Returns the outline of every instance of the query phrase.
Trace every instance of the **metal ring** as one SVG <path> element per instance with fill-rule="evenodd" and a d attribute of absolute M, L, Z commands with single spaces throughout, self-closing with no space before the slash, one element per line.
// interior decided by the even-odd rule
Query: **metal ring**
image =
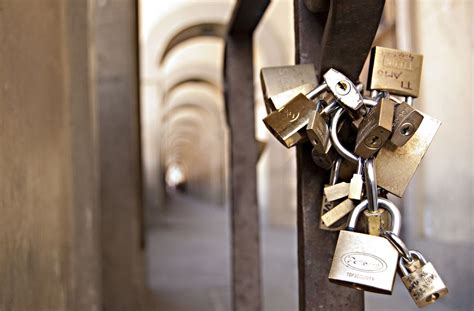
<path fill-rule="evenodd" d="M 332 119 L 330 132 L 331 140 L 332 143 L 337 152 L 346 159 L 352 162 L 357 163 L 358 163 L 359 159 L 359 157 L 349 151 L 343 146 L 342 145 L 337 136 L 337 131 L 338 125 L 340 118 L 345 111 L 343 108 L 339 108 L 336 112 Z"/>
<path fill-rule="evenodd" d="M 365 174 L 366 194 L 368 202 L 368 207 L 369 211 L 374 212 L 378 210 L 378 197 L 377 184 L 376 175 L 374 167 L 374 157 L 366 159 L 364 169 Z"/>
<path fill-rule="evenodd" d="M 389 231 L 384 231 L 384 236 L 394 247 L 407 262 L 413 262 L 412 252 L 407 248 L 406 244 L 402 241 L 398 235 L 393 232 Z"/>
<path fill-rule="evenodd" d="M 398 235 L 400 231 L 401 227 L 401 216 L 400 212 L 394 203 L 388 200 L 383 198 L 378 198 L 378 205 L 384 208 L 391 214 L 392 229 L 391 231 Z M 369 200 L 365 199 L 358 204 L 353 210 L 349 217 L 349 221 L 346 229 L 350 231 L 354 231 L 357 221 L 358 215 L 368 207 L 368 201 Z"/>

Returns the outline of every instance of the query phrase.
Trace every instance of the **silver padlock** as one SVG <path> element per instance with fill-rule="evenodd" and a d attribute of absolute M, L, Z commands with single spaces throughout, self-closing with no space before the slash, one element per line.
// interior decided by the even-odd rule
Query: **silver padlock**
<path fill-rule="evenodd" d="M 388 240 L 382 237 L 354 232 L 357 220 L 362 211 L 368 208 L 368 201 L 364 200 L 353 210 L 346 230 L 340 231 L 329 275 L 329 280 L 340 285 L 349 286 L 357 289 L 386 294 L 391 294 L 393 288 L 394 278 L 398 263 L 398 252 L 391 244 Z M 391 214 L 392 232 L 399 233 L 401 224 L 401 216 L 397 206 L 387 199 L 379 198 L 377 203 Z"/>
<path fill-rule="evenodd" d="M 335 69 L 331 68 L 324 75 L 324 79 L 327 86 L 334 95 L 338 100 L 344 107 L 352 110 L 356 110 L 360 109 L 363 105 L 363 100 L 362 96 L 354 83 L 344 75 Z"/>
<path fill-rule="evenodd" d="M 435 302 L 448 294 L 448 290 L 446 286 L 430 261 L 429 263 L 420 252 L 414 250 L 410 250 L 409 253 L 412 257 L 416 257 L 421 262 L 421 266 L 409 272 L 408 270 L 406 261 L 404 257 L 400 257 L 399 263 L 399 267 L 402 274 L 402 281 L 416 304 L 420 308 L 424 307 Z"/>

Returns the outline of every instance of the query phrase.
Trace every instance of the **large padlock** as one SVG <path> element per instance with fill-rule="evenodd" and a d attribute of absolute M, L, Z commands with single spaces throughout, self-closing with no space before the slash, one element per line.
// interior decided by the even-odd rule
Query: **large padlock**
<path fill-rule="evenodd" d="M 399 197 L 402 197 L 415 172 L 428 149 L 435 135 L 441 124 L 441 122 L 423 113 L 424 117 L 418 129 L 408 142 L 401 147 L 397 147 L 392 144 L 387 142 L 379 151 L 375 158 L 375 165 L 377 173 L 378 186 Z"/>
<path fill-rule="evenodd" d="M 367 87 L 370 90 L 383 90 L 388 91 L 394 94 L 414 97 L 418 97 L 421 75 L 423 55 L 378 46 L 373 48 L 371 52 Z"/>
<path fill-rule="evenodd" d="M 368 208 L 368 201 L 364 200 L 354 208 L 350 217 L 346 230 L 340 231 L 328 279 L 332 282 L 362 290 L 386 294 L 391 294 L 393 287 L 394 279 L 398 263 L 398 252 L 387 239 L 377 236 L 354 232 L 358 218 L 361 212 Z M 397 207 L 390 200 L 379 198 L 377 203 L 391 214 L 392 232 L 399 233 L 401 224 L 401 216 Z"/>

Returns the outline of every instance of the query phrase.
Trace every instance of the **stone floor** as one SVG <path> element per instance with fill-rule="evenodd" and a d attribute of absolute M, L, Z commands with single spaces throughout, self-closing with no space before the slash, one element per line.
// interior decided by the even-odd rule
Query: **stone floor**
<path fill-rule="evenodd" d="M 148 233 L 148 281 L 155 303 L 153 310 L 166 311 L 230 311 L 230 275 L 229 220 L 228 211 L 221 207 L 197 202 L 185 197 L 175 197 L 164 213 L 157 215 Z M 296 250 L 296 228 L 262 225 L 262 265 L 264 304 L 264 311 L 290 311 L 297 310 L 297 273 Z M 414 304 L 397 275 L 393 296 L 366 294 L 366 310 L 382 311 L 419 310 Z M 470 308 L 452 308 L 445 301 L 441 300 L 427 309 L 431 311 L 473 310 Z"/>

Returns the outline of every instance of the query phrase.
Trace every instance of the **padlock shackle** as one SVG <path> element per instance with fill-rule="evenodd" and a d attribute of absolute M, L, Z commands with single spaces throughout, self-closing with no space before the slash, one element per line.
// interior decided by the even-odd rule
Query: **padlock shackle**
<path fill-rule="evenodd" d="M 402 258 L 404 258 L 406 262 L 413 262 L 413 258 L 411 253 L 410 252 L 410 251 L 406 245 L 401 239 L 398 235 L 391 231 L 384 231 L 384 236 L 397 250 L 400 254 Z"/>
<path fill-rule="evenodd" d="M 306 95 L 310 100 L 314 100 L 317 96 L 327 89 L 328 87 L 325 81 L 308 93 Z"/>
<path fill-rule="evenodd" d="M 423 255 L 419 251 L 415 250 L 410 250 L 408 251 L 410 255 L 410 256 L 414 256 L 419 259 L 423 266 L 427 264 L 427 261 Z M 404 257 L 400 257 L 399 262 L 399 267 L 403 275 L 403 276 L 407 276 L 410 274 L 407 269 L 405 265 L 405 262 Z"/>
<path fill-rule="evenodd" d="M 339 120 L 345 111 L 342 107 L 337 110 L 332 119 L 332 121 L 330 129 L 330 133 L 331 141 L 334 147 L 339 154 L 349 161 L 354 163 L 358 163 L 359 159 L 359 157 L 345 148 L 339 140 L 337 131 Z"/>
<path fill-rule="evenodd" d="M 382 198 L 378 198 L 378 205 L 386 209 L 390 213 L 392 226 L 391 231 L 398 235 L 400 231 L 401 227 L 401 216 L 400 212 L 394 203 L 386 199 Z M 350 215 L 348 224 L 346 230 L 351 231 L 355 231 L 357 220 L 359 216 L 364 210 L 368 208 L 368 201 L 369 200 L 365 199 L 358 204 L 354 209 Z"/>
<path fill-rule="evenodd" d="M 368 209 L 372 212 L 378 211 L 378 192 L 377 185 L 376 174 L 374 166 L 374 157 L 366 159 L 364 169 L 365 176 L 366 194 L 368 202 Z"/>
<path fill-rule="evenodd" d="M 330 179 L 329 183 L 330 185 L 334 185 L 336 184 L 340 173 L 340 168 L 342 163 L 342 159 L 341 157 L 337 157 L 339 158 L 335 160 L 334 159 L 330 174 Z"/>

